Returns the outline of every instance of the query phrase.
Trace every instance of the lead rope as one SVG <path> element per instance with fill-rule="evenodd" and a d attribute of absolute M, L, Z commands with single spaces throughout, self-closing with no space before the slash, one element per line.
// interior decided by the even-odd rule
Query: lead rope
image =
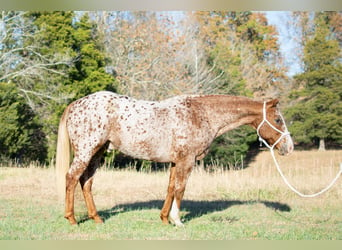
<path fill-rule="evenodd" d="M 265 144 L 265 146 L 269 148 L 273 159 L 277 169 L 280 175 L 287 186 L 294 192 L 298 195 L 305 198 L 312 198 L 317 196 L 329 190 L 336 182 L 342 173 L 342 163 L 340 163 L 340 169 L 336 176 L 329 185 L 320 191 L 316 193 L 312 194 L 304 194 L 299 191 L 291 185 L 283 173 L 277 161 L 273 150 L 276 144 L 278 144 L 284 136 L 290 135 L 289 131 L 288 131 L 281 113 L 280 116 L 283 122 L 285 129 L 284 131 L 281 131 L 275 127 L 267 120 L 266 115 L 266 102 L 264 102 L 263 109 L 263 120 L 259 125 L 257 129 L 257 134 L 259 137 L 259 141 Z M 259 132 L 259 131 L 261 127 L 265 122 L 273 129 L 281 134 L 281 135 L 277 141 L 271 146 L 262 138 Z"/>

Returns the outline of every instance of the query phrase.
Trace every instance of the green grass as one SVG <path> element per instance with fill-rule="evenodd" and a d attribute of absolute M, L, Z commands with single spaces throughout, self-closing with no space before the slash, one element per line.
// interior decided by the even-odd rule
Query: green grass
<path fill-rule="evenodd" d="M 76 194 L 75 212 L 78 226 L 70 226 L 63 216 L 63 204 L 59 204 L 54 186 L 54 169 L 33 168 L 10 168 L 0 167 L 0 239 L 33 239 L 37 240 L 58 239 L 136 239 L 145 240 L 149 239 L 202 240 L 240 239 L 247 240 L 257 239 L 284 240 L 342 240 L 342 204 L 341 179 L 337 182 L 334 188 L 320 197 L 312 199 L 303 199 L 292 193 L 283 183 L 275 171 L 265 165 L 257 165 L 242 171 L 209 173 L 196 171 L 191 175 L 182 205 L 181 214 L 185 227 L 181 228 L 162 224 L 159 215 L 167 185 L 168 173 L 139 173 L 132 171 L 117 171 L 101 170 L 97 173 L 94 184 L 94 197 L 99 213 L 106 223 L 99 225 L 88 219 L 82 195 Z M 331 176 L 325 176 L 326 165 L 317 164 L 316 168 L 322 169 L 322 182 L 318 182 L 316 176 L 298 175 L 303 172 L 313 173 L 302 169 L 298 171 L 292 167 L 290 177 L 302 178 L 303 187 L 311 192 L 313 188 L 322 188 L 335 173 L 335 169 L 331 170 Z M 336 160 L 341 161 L 341 154 L 334 153 Z M 259 162 L 267 162 L 266 159 L 256 159 L 255 165 Z"/>
<path fill-rule="evenodd" d="M 141 203 L 137 206 L 133 204 L 123 205 L 117 208 L 100 210 L 100 214 L 105 220 L 105 224 L 97 225 L 92 221 L 86 219 L 86 210 L 77 212 L 77 218 L 80 223 L 76 226 L 70 226 L 62 215 L 61 208 L 51 205 L 42 205 L 31 200 L 18 200 L 0 199 L 1 218 L 0 223 L 0 239 L 123 239 L 211 239 L 287 239 L 301 239 L 305 240 L 322 239 L 328 240 L 335 239 L 342 240 L 342 232 L 341 209 L 337 207 L 321 208 L 290 207 L 276 202 L 256 201 L 185 201 L 182 216 L 185 224 L 185 228 L 177 228 L 171 225 L 163 225 L 159 219 L 159 209 L 154 206 L 161 203 L 161 201 L 156 201 Z"/>

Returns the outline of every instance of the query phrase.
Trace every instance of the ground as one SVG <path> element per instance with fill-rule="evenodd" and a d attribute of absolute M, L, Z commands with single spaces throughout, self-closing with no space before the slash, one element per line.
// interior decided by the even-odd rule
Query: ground
<path fill-rule="evenodd" d="M 342 240 L 342 200 L 341 177 L 330 191 L 316 198 L 301 198 L 288 189 L 276 171 L 269 152 L 261 152 L 245 169 L 233 171 L 224 171 L 218 165 L 209 173 L 197 167 L 190 176 L 182 206 L 181 215 L 185 228 L 177 228 L 171 225 L 163 225 L 158 217 L 166 193 L 168 178 L 168 171 L 148 173 L 127 170 L 115 171 L 102 168 L 96 173 L 93 189 L 95 202 L 105 223 L 97 226 L 93 221 L 87 219 L 87 213 L 81 192 L 77 189 L 76 202 L 76 218 L 79 222 L 78 226 L 70 226 L 63 216 L 63 203 L 58 200 L 55 184 L 55 173 L 53 168 L 45 169 L 31 165 L 24 168 L 0 166 L 0 239 L 214 239 L 323 239 L 328 240 L 335 239 Z M 342 157 L 342 151 L 328 151 L 324 152 L 311 151 L 307 152 L 296 152 L 290 157 L 278 157 L 280 165 L 291 183 L 305 193 L 316 192 L 328 185 L 338 172 Z"/>

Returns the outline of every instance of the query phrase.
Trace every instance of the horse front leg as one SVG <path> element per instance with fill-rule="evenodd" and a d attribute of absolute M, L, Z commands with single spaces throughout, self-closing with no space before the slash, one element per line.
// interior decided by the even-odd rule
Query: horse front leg
<path fill-rule="evenodd" d="M 160 216 L 161 219 L 164 224 L 168 224 L 169 223 L 168 219 L 171 207 L 172 202 L 174 198 L 175 184 L 175 175 L 176 171 L 175 166 L 173 163 L 172 166 L 170 169 L 169 185 L 168 186 L 167 195 L 165 199 L 163 207 L 161 211 Z"/>
<path fill-rule="evenodd" d="M 177 165 L 174 167 L 173 182 L 173 190 L 168 191 L 173 191 L 173 195 L 169 192 L 167 198 L 171 198 L 171 200 L 169 199 L 167 205 L 168 203 L 168 209 L 170 222 L 176 225 L 177 226 L 183 226 L 182 221 L 181 223 L 179 212 L 180 212 L 181 202 L 183 198 L 187 181 L 189 177 L 194 164 L 194 162 L 192 161 L 181 161 L 175 164 Z M 167 201 L 165 200 L 164 206 Z M 171 205 L 171 201 L 172 199 L 172 203 Z M 171 210 L 170 212 L 170 208 L 171 206 Z"/>

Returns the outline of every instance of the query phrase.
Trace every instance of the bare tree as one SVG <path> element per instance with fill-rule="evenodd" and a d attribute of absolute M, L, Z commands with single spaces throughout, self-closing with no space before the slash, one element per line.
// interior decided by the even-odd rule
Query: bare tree
<path fill-rule="evenodd" d="M 120 81 L 121 88 L 120 91 L 125 94 L 145 99 L 153 99 L 158 100 L 169 96 L 183 94 L 206 94 L 215 92 L 218 87 L 220 75 L 214 73 L 215 64 L 211 67 L 207 66 L 205 51 L 201 42 L 196 36 L 196 29 L 195 24 L 190 22 L 185 16 L 175 21 L 172 15 L 162 13 L 142 12 L 102 12 L 97 14 L 98 29 L 103 34 L 104 38 L 106 51 L 111 58 L 111 63 L 117 77 Z"/>
<path fill-rule="evenodd" d="M 39 51 L 40 45 L 34 42 L 34 36 L 38 30 L 36 30 L 33 24 L 29 19 L 25 17 L 26 12 L 6 11 L 0 12 L 0 82 L 15 82 L 18 88 L 34 111 L 37 103 L 33 99 L 46 104 L 46 100 L 62 101 L 65 99 L 65 95 L 59 96 L 58 87 L 54 84 L 49 84 L 49 79 L 54 75 L 64 76 L 64 71 L 56 68 L 59 65 L 70 65 L 71 61 L 69 55 L 56 53 L 52 55 L 44 55 Z M 36 89 L 37 82 L 44 82 L 44 88 Z M 26 41 L 33 41 L 29 43 Z"/>

